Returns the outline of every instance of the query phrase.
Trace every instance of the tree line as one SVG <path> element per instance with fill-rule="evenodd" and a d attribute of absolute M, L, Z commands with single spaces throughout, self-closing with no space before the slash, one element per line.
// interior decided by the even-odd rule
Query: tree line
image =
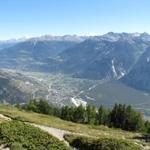
<path fill-rule="evenodd" d="M 102 104 L 99 108 L 95 108 L 97 107 L 90 105 L 86 105 L 88 106 L 84 107 L 81 105 L 77 107 L 69 106 L 57 107 L 53 105 L 50 105 L 46 100 L 40 99 L 39 101 L 35 100 L 31 100 L 27 105 L 21 106 L 17 105 L 17 107 L 30 111 L 45 114 L 56 116 L 60 118 L 65 120 L 74 122 L 79 123 L 97 125 L 105 125 L 109 127 L 120 128 L 124 130 L 131 131 L 143 131 L 150 132 L 150 123 L 147 121 L 145 122 L 141 113 L 132 108 L 130 105 L 120 104 L 115 104 L 113 108 L 111 109 L 105 108 Z"/>

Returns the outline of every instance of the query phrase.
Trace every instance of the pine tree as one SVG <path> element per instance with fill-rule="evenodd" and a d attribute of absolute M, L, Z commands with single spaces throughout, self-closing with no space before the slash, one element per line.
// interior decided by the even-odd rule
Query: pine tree
<path fill-rule="evenodd" d="M 131 106 L 129 106 L 118 104 L 120 105 L 115 104 L 115 105 L 111 112 L 110 113 L 110 118 L 111 124 L 113 127 L 120 128 L 125 130 L 134 131 L 141 130 L 143 127 L 143 119 L 141 114 L 133 109 Z"/>
<path fill-rule="evenodd" d="M 50 114 L 50 110 L 51 112 L 50 107 L 47 101 L 42 99 L 40 99 L 37 105 L 38 109 L 38 112 L 41 113 L 46 114 Z"/>
<path fill-rule="evenodd" d="M 87 105 L 86 109 L 87 119 L 86 119 L 88 124 L 95 124 L 96 122 L 96 112 L 95 107 L 91 105 Z"/>
<path fill-rule="evenodd" d="M 26 107 L 27 110 L 31 111 L 38 112 L 37 101 L 35 100 L 30 100 Z"/>
<path fill-rule="evenodd" d="M 75 122 L 84 123 L 86 122 L 86 112 L 85 108 L 81 105 L 79 106 L 76 108 L 75 108 L 74 112 L 74 116 L 73 117 Z"/>
<path fill-rule="evenodd" d="M 108 111 L 101 105 L 98 110 L 97 120 L 99 125 L 107 125 L 108 123 L 109 118 L 108 117 Z"/>

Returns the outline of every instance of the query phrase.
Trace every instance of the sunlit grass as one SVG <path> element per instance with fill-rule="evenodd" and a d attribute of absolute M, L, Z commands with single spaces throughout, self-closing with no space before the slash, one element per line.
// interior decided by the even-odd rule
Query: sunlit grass
<path fill-rule="evenodd" d="M 51 127 L 67 130 L 69 130 L 69 131 L 83 134 L 96 137 L 102 137 L 100 136 L 106 137 L 110 136 L 108 137 L 122 138 L 122 139 L 126 138 L 130 139 L 135 136 L 140 135 L 140 133 L 137 133 L 129 132 L 118 129 L 109 128 L 105 126 L 95 126 L 80 124 L 75 123 L 67 121 L 65 121 L 59 118 L 47 115 L 40 114 L 32 112 L 27 112 L 23 110 L 19 110 L 16 108 L 10 106 L 6 106 L 0 105 L 0 113 L 10 117 L 13 118 L 15 118 L 19 120 L 30 122 L 34 123 Z"/>

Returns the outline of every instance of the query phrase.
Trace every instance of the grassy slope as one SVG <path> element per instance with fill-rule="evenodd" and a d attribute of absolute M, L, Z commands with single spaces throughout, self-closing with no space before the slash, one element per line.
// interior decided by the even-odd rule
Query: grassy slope
<path fill-rule="evenodd" d="M 3 114 L 8 116 L 12 118 L 16 118 L 20 120 L 31 122 L 38 124 L 39 124 L 56 128 L 67 130 L 74 132 L 81 133 L 85 135 L 93 136 L 98 138 L 101 137 L 110 137 L 122 139 L 131 139 L 135 136 L 139 136 L 140 134 L 141 133 L 137 133 L 127 132 L 122 130 L 114 129 L 103 126 L 95 126 L 79 124 L 62 120 L 58 118 L 51 116 L 40 114 L 34 113 L 32 112 L 20 111 L 17 109 L 10 106 L 6 106 L 0 105 L 0 114 Z"/>
<path fill-rule="evenodd" d="M 146 143 L 143 141 L 138 140 L 134 139 L 134 137 L 141 136 L 141 133 L 129 132 L 118 129 L 109 128 L 104 126 L 95 126 L 80 124 L 75 123 L 67 121 L 65 121 L 59 118 L 51 116 L 35 113 L 31 112 L 27 112 L 23 110 L 18 110 L 18 109 L 11 106 L 8 106 L 0 105 L 0 114 L 3 114 L 12 118 L 15 118 L 24 121 L 26 121 L 38 124 L 61 129 L 68 130 L 72 132 L 81 133 L 82 136 L 89 137 L 96 139 L 106 138 L 120 140 L 124 140 L 124 139 L 128 142 L 132 142 L 137 144 L 141 146 L 143 145 L 149 147 L 149 143 Z"/>

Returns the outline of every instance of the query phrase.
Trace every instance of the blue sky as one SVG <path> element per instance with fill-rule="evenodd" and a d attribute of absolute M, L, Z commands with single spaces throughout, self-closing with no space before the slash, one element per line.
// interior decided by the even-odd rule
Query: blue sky
<path fill-rule="evenodd" d="M 115 32 L 150 32 L 150 0 L 0 0 L 0 40 L 12 38 L 16 38 L 24 36 L 35 36 L 47 34 L 55 35 L 74 34 L 81 34 L 79 35 L 88 34 L 101 34 L 112 31 Z"/>

